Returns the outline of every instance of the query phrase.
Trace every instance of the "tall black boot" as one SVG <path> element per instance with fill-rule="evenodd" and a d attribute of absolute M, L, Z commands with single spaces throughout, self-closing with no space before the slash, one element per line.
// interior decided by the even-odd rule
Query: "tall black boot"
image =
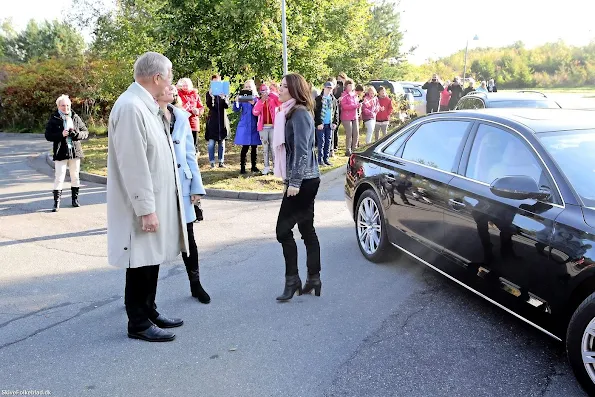
<path fill-rule="evenodd" d="M 252 146 L 251 149 L 251 172 L 257 173 L 261 171 L 256 167 L 257 160 L 257 155 L 256 146 Z"/>
<path fill-rule="evenodd" d="M 56 212 L 59 211 L 61 198 L 62 190 L 53 190 L 54 202 L 54 204 L 52 212 Z"/>
<path fill-rule="evenodd" d="M 303 290 L 303 294 L 310 294 L 313 289 L 315 293 L 315 296 L 320 296 L 321 294 L 321 288 L 322 284 L 320 279 L 320 275 L 321 274 L 318 273 L 314 274 L 309 274 L 305 284 L 304 285 Z"/>
<path fill-rule="evenodd" d="M 275 299 L 281 301 L 287 301 L 291 299 L 296 292 L 298 296 L 302 294 L 302 284 L 299 275 L 294 275 L 290 276 L 286 276 L 286 281 L 283 293 Z"/>
<path fill-rule="evenodd" d="M 240 174 L 246 174 L 246 164 L 247 150 L 244 145 L 241 151 L 240 156 L 240 163 L 241 167 Z"/>
<path fill-rule="evenodd" d="M 191 292 L 192 296 L 198 299 L 200 303 L 206 304 L 210 303 L 211 299 L 209 295 L 203 288 L 201 284 L 198 270 L 191 270 L 187 268 L 187 271 L 189 279 Z"/>
<path fill-rule="evenodd" d="M 80 204 L 78 200 L 79 194 L 79 187 L 71 187 L 72 206 L 75 207 L 80 207 Z"/>

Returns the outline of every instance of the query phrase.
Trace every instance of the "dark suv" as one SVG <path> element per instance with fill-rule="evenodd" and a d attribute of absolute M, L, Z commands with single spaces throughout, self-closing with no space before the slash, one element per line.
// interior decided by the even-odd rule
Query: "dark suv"
<path fill-rule="evenodd" d="M 557 102 L 549 98 L 543 93 L 535 91 L 503 92 L 489 93 L 474 91 L 461 98 L 456 106 L 455 110 L 465 110 L 489 108 L 539 108 L 556 109 L 561 107 Z"/>

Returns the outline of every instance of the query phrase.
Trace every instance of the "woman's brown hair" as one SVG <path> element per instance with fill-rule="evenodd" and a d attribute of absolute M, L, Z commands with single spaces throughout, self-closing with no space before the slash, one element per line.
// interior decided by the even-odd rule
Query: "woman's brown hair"
<path fill-rule="evenodd" d="M 304 77 L 299 74 L 295 73 L 291 73 L 284 76 L 290 96 L 295 99 L 297 105 L 301 105 L 305 107 L 308 111 L 312 112 L 314 109 L 314 101 L 312 97 L 312 93 L 307 82 Z"/>

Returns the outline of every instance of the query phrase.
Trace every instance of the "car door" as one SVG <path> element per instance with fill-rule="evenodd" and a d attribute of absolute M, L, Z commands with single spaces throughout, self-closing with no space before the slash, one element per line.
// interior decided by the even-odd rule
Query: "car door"
<path fill-rule="evenodd" d="M 444 209 L 448 202 L 447 191 L 449 181 L 453 178 L 452 172 L 458 165 L 466 137 L 473 123 L 469 120 L 439 119 L 422 123 L 407 139 L 400 147 L 393 160 L 386 167 L 386 177 L 389 193 L 388 219 L 393 241 L 399 246 L 428 261 L 433 261 L 441 251 L 444 236 L 443 231 L 443 223 Z"/>
<path fill-rule="evenodd" d="M 549 266 L 555 266 L 548 253 L 555 220 L 563 210 L 561 198 L 549 171 L 529 141 L 520 133 L 501 125 L 484 122 L 478 124 L 465 148 L 459 171 L 460 176 L 454 177 L 448 187 L 448 204 L 445 211 L 445 255 L 454 265 L 449 272 L 465 283 L 474 285 L 476 289 L 527 317 L 533 317 L 538 324 L 546 321 L 551 309 L 549 304 L 557 281 L 551 277 Z M 496 196 L 489 188 L 495 179 L 506 176 L 529 176 L 535 180 L 542 191 L 551 192 L 550 199 L 543 202 L 530 199 L 516 200 Z"/>

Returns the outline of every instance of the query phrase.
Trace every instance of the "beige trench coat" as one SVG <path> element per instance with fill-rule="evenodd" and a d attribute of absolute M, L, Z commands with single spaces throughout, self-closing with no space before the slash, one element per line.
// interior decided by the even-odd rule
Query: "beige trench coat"
<path fill-rule="evenodd" d="M 183 212 L 182 193 L 178 183 L 177 168 L 172 141 L 157 104 L 149 92 L 137 83 L 133 83 L 117 100 L 110 114 L 108 130 L 107 232 L 108 240 L 108 261 L 110 265 L 127 268 L 135 268 L 161 264 L 176 259 L 181 251 L 188 252 L 188 246 L 185 216 Z M 160 224 L 157 233 L 142 232 L 142 222 L 140 216 L 156 213 Z"/>

